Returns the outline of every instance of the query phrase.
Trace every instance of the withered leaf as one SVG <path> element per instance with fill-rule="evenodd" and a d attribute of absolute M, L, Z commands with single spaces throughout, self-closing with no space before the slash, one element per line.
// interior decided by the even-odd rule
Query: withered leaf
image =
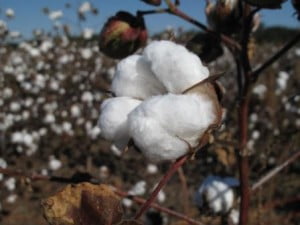
<path fill-rule="evenodd" d="M 88 183 L 82 183 L 75 185 L 68 185 L 63 190 L 41 202 L 44 209 L 44 214 L 47 221 L 52 225 L 113 225 L 117 224 L 121 221 L 123 213 L 121 205 L 120 198 L 113 192 L 109 186 L 105 185 L 95 185 Z"/>

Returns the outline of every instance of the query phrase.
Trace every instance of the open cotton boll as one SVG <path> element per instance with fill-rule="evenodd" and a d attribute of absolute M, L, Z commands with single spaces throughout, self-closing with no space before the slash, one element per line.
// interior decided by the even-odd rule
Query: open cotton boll
<path fill-rule="evenodd" d="M 166 93 L 166 89 L 155 76 L 152 72 L 149 65 L 142 56 L 136 55 L 132 55 L 120 61 L 117 67 L 115 75 L 112 82 L 112 91 L 118 96 L 127 96 L 140 99 L 145 99 L 151 96 L 157 95 L 161 94 Z"/>
<path fill-rule="evenodd" d="M 172 93 L 179 94 L 190 87 L 208 77 L 209 73 L 208 69 L 204 66 L 198 56 L 193 53 L 188 51 L 185 47 L 182 46 L 169 41 L 154 41 L 147 46 L 144 51 L 143 55 L 150 65 L 151 69 L 154 73 L 156 75 L 157 79 L 161 81 L 168 91 Z"/>
<path fill-rule="evenodd" d="M 197 192 L 196 191 L 195 200 L 196 204 L 200 207 L 203 207 L 205 201 L 208 205 L 208 206 L 212 212 L 217 213 L 226 213 L 232 208 L 234 200 L 234 193 L 230 182 L 229 185 L 225 180 L 219 177 L 215 176 L 209 176 L 204 179 L 204 180 L 200 186 Z"/>
<path fill-rule="evenodd" d="M 110 98 L 104 101 L 101 106 L 101 112 L 98 124 L 101 130 L 101 135 L 105 138 L 109 140 L 113 141 L 116 146 L 121 149 L 124 149 L 128 143 L 129 139 L 127 119 L 128 114 L 137 106 L 141 103 L 141 101 L 127 97 L 118 97 L 114 98 Z"/>
<path fill-rule="evenodd" d="M 199 140 L 208 128 L 215 120 L 216 116 L 213 110 L 213 104 L 206 96 L 200 95 L 182 95 L 168 94 L 153 97 L 145 101 L 129 114 L 129 132 L 135 143 L 148 158 L 153 161 L 172 160 L 177 158 L 187 153 L 189 149 L 189 145 L 195 147 L 199 144 Z"/>

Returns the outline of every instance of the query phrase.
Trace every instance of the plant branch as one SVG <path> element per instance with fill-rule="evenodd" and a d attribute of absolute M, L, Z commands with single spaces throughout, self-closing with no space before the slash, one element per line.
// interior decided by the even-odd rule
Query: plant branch
<path fill-rule="evenodd" d="M 245 225 L 247 224 L 248 216 L 248 212 L 250 199 L 249 182 L 249 165 L 247 152 L 246 147 L 248 135 L 248 115 L 249 101 L 249 97 L 247 93 L 245 93 L 243 98 L 242 99 L 239 111 L 239 130 L 240 134 L 239 141 L 239 148 L 238 152 L 239 164 L 240 188 L 241 192 L 240 213 L 239 222 L 240 225 Z"/>
<path fill-rule="evenodd" d="M 168 208 L 163 207 L 155 203 L 151 203 L 150 207 L 155 209 L 161 212 L 165 213 L 169 215 L 185 221 L 189 223 L 190 224 L 199 225 L 203 225 L 202 223 L 195 220 L 185 215 L 172 210 Z M 139 204 L 143 204 L 142 205 L 146 203 L 146 200 L 142 198 L 136 196 L 132 196 L 125 192 L 118 190 L 114 190 L 117 195 L 128 198 Z"/>
<path fill-rule="evenodd" d="M 142 215 L 150 206 L 156 198 L 159 192 L 167 182 L 178 169 L 192 156 L 189 154 L 186 155 L 181 157 L 174 162 L 171 166 L 167 172 L 162 178 L 155 189 L 154 190 L 151 194 L 149 198 L 147 200 L 142 206 L 135 216 L 135 219 L 139 219 Z"/>
<path fill-rule="evenodd" d="M 183 210 L 184 214 L 188 214 L 189 210 L 189 194 L 187 182 L 186 177 L 182 168 L 182 167 L 178 169 L 178 174 L 182 189 L 182 193 L 181 193 L 183 205 Z"/>
<path fill-rule="evenodd" d="M 290 164 L 294 162 L 299 156 L 300 158 L 300 151 L 298 151 L 290 157 L 280 165 L 271 170 L 271 171 L 261 178 L 254 184 L 252 186 L 251 190 L 254 191 L 258 190 L 259 188 L 260 187 L 267 182 L 276 175 L 280 172 Z"/>
<path fill-rule="evenodd" d="M 163 13 L 168 13 L 179 17 L 188 22 L 209 33 L 214 36 L 219 38 L 219 36 L 224 44 L 225 44 L 230 48 L 239 49 L 237 50 L 241 49 L 241 46 L 233 39 L 223 34 L 220 34 L 210 29 L 206 26 L 198 21 L 192 18 L 177 8 L 179 1 L 176 1 L 174 5 L 170 0 L 166 0 L 166 4 L 170 7 L 169 8 L 165 8 L 152 10 L 144 11 L 138 11 L 137 14 L 141 15 L 145 15 Z"/>
<path fill-rule="evenodd" d="M 252 82 L 255 82 L 258 78 L 261 73 L 276 61 L 291 48 L 299 41 L 300 41 L 300 32 L 287 43 L 276 53 L 263 64 L 258 68 L 254 71 L 252 72 L 251 77 Z"/>
<path fill-rule="evenodd" d="M 203 24 L 196 20 L 191 17 L 179 9 L 170 1 L 168 1 L 169 8 L 170 10 L 166 11 L 170 14 L 177 16 L 190 23 L 198 27 L 216 37 L 220 37 L 223 43 L 227 45 L 229 48 L 240 49 L 241 49 L 240 45 L 233 39 L 226 35 L 218 33 L 213 30 L 212 30 Z"/>

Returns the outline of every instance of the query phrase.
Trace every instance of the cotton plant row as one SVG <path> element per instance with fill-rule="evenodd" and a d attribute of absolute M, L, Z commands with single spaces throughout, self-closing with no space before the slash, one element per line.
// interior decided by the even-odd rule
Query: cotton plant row
<path fill-rule="evenodd" d="M 184 47 L 169 41 L 154 41 L 147 46 L 141 55 L 132 55 L 122 60 L 118 63 L 115 75 L 112 81 L 112 92 L 117 96 L 105 100 L 101 106 L 101 114 L 99 120 L 99 126 L 101 130 L 101 134 L 107 139 L 112 141 L 118 148 L 125 149 L 131 139 L 147 158 L 156 162 L 168 160 L 174 160 L 188 153 L 203 144 L 205 135 L 213 128 L 219 125 L 221 120 L 222 110 L 214 86 L 209 80 L 209 72 L 196 55 L 190 52 Z"/>

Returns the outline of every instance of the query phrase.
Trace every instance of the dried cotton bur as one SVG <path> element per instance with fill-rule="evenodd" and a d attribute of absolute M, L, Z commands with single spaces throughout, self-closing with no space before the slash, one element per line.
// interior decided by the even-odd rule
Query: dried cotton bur
<path fill-rule="evenodd" d="M 142 55 L 136 55 L 130 56 L 119 62 L 112 84 L 112 91 L 118 96 L 105 101 L 101 108 L 101 114 L 99 120 L 99 125 L 101 129 L 103 137 L 116 143 L 122 143 L 118 146 L 123 148 L 125 143 L 131 138 L 134 143 L 149 160 L 156 162 L 170 160 L 174 160 L 204 145 L 207 141 L 207 134 L 221 123 L 222 111 L 216 90 L 215 77 L 209 75 L 209 71 L 202 63 L 199 57 L 182 46 L 169 41 L 152 41 L 145 49 Z M 134 103 L 129 106 L 126 102 L 119 102 L 120 96 Z M 108 107 L 107 101 L 115 102 L 115 107 Z"/>
<path fill-rule="evenodd" d="M 44 210 L 44 216 L 50 225 L 122 225 L 141 225 L 137 220 L 123 220 L 123 210 L 120 197 L 116 195 L 110 186 L 104 185 L 95 185 L 88 183 L 81 183 L 76 185 L 67 185 L 64 189 L 50 197 L 42 201 L 42 205 Z"/>

